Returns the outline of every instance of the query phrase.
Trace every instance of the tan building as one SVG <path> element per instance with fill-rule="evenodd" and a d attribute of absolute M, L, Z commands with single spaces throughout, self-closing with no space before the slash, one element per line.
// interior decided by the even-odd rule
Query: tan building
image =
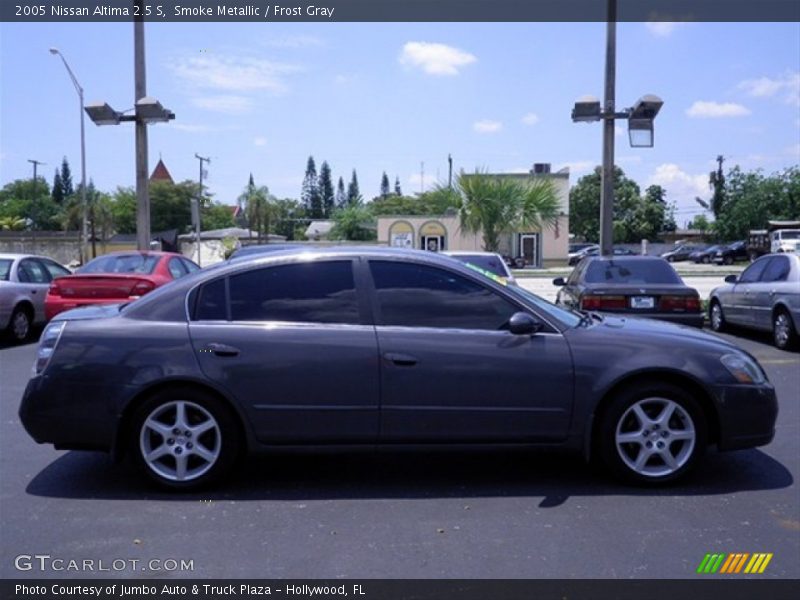
<path fill-rule="evenodd" d="M 567 262 L 569 229 L 569 170 L 565 169 L 551 174 L 549 164 L 535 164 L 529 173 L 489 174 L 494 177 L 515 179 L 524 183 L 540 177 L 547 177 L 553 182 L 560 201 L 560 215 L 555 226 L 544 230 L 516 231 L 501 236 L 499 253 L 515 257 L 524 257 L 527 268 L 536 268 L 562 265 Z M 459 216 L 453 210 L 453 214 L 422 216 L 395 216 L 378 218 L 378 242 L 391 246 L 439 251 L 443 250 L 458 251 L 483 251 L 482 235 L 461 230 Z"/>

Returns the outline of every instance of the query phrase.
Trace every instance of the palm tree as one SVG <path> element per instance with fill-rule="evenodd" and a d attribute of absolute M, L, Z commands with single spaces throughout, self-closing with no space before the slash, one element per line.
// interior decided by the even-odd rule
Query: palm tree
<path fill-rule="evenodd" d="M 20 230 L 24 229 L 26 225 L 26 221 L 25 218 L 10 216 L 0 218 L 0 230 Z"/>
<path fill-rule="evenodd" d="M 245 190 L 238 200 L 240 205 L 245 207 L 245 212 L 249 229 L 257 231 L 258 237 L 258 243 L 262 243 L 262 236 L 269 235 L 272 206 L 270 201 L 272 198 L 266 186 L 256 186 L 251 175 L 250 180 Z"/>
<path fill-rule="evenodd" d="M 501 235 L 513 231 L 528 230 L 526 231 L 555 227 L 560 211 L 560 202 L 553 183 L 547 178 L 534 178 L 524 183 L 512 178 L 492 176 L 477 170 L 473 174 L 459 173 L 456 182 L 456 188 L 461 200 L 459 211 L 461 226 L 465 230 L 475 234 L 482 234 L 484 251 L 497 252 Z"/>

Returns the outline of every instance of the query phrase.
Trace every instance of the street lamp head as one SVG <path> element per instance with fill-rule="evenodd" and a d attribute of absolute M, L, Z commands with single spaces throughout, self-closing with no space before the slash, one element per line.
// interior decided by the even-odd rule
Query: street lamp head
<path fill-rule="evenodd" d="M 639 99 L 630 111 L 628 121 L 629 139 L 631 147 L 652 147 L 654 143 L 654 120 L 663 105 L 663 100 L 657 96 L 649 94 Z"/>
<path fill-rule="evenodd" d="M 600 120 L 601 114 L 600 100 L 593 96 L 583 96 L 576 101 L 572 111 L 572 120 L 575 122 L 591 122 Z"/>
<path fill-rule="evenodd" d="M 634 119 L 649 119 L 651 120 L 655 118 L 663 105 L 663 100 L 659 97 L 652 94 L 649 94 L 642 97 L 636 102 L 631 111 L 630 117 Z"/>
<path fill-rule="evenodd" d="M 50 50 L 49 51 L 52 55 L 56 55 L 60 54 L 60 52 L 57 48 L 53 47 L 52 47 L 48 49 Z"/>
<path fill-rule="evenodd" d="M 173 112 L 163 107 L 157 99 L 150 97 L 145 97 L 138 100 L 135 105 L 137 117 L 146 123 L 167 122 L 175 117 Z"/>
<path fill-rule="evenodd" d="M 94 102 L 86 105 L 85 108 L 85 112 L 95 124 L 99 126 L 106 125 L 119 125 L 121 114 L 104 102 Z"/>

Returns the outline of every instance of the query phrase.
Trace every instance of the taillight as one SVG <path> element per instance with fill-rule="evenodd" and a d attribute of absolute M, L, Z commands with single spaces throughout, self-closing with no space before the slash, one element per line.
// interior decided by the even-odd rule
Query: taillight
<path fill-rule="evenodd" d="M 153 282 L 144 280 L 139 282 L 132 287 L 130 294 L 131 297 L 135 297 L 142 296 L 146 294 L 155 289 L 155 285 Z"/>
<path fill-rule="evenodd" d="M 693 296 L 673 296 L 665 295 L 660 298 L 659 306 L 661 311 L 670 312 L 699 312 L 701 307 L 699 297 Z"/>
<path fill-rule="evenodd" d="M 585 310 L 610 310 L 625 309 L 627 305 L 625 296 L 586 295 L 581 300 L 581 308 Z"/>
<path fill-rule="evenodd" d="M 57 280 L 56 280 L 51 283 L 51 284 L 47 293 L 53 296 L 61 296 L 62 294 L 61 289 L 59 285 Z"/>

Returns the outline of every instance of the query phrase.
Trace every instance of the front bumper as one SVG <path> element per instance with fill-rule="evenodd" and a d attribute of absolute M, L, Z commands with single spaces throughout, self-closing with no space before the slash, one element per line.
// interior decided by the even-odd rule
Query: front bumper
<path fill-rule="evenodd" d="M 720 386 L 716 391 L 719 420 L 719 435 L 718 446 L 720 450 L 732 450 L 762 446 L 771 442 L 775 434 L 775 424 L 778 413 L 778 405 L 774 387 L 768 384 L 762 385 L 734 385 Z"/>

